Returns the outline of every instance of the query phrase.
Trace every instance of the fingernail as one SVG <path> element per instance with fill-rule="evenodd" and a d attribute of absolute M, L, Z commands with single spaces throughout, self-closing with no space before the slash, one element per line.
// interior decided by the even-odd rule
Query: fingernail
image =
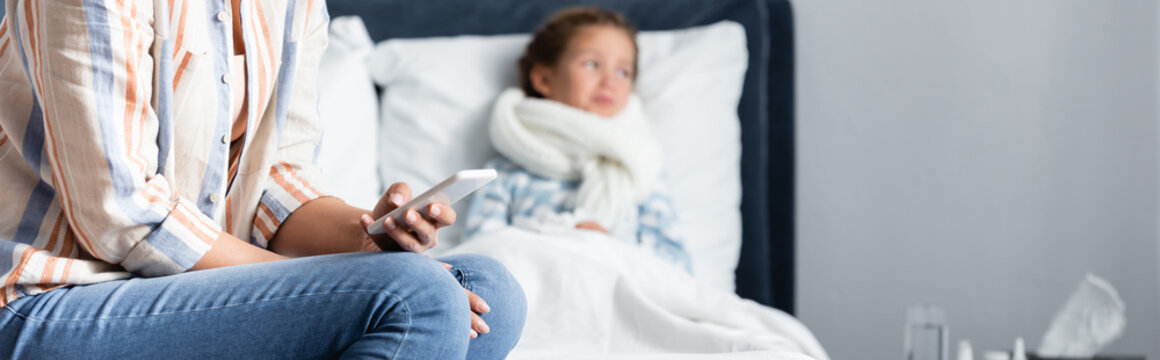
<path fill-rule="evenodd" d="M 403 198 L 400 194 L 396 193 L 391 195 L 390 194 L 389 200 L 391 203 L 397 206 L 401 206 L 404 202 Z"/>
<path fill-rule="evenodd" d="M 468 336 L 472 339 L 478 337 L 478 333 L 476 331 L 472 330 L 470 330 L 470 335 Z"/>
<path fill-rule="evenodd" d="M 489 333 L 490 330 L 488 325 L 485 323 L 481 321 L 480 324 L 480 332 L 483 333 Z"/>
<path fill-rule="evenodd" d="M 417 219 L 417 217 L 416 213 L 412 211 L 408 211 L 408 212 L 405 217 L 405 222 L 410 225 L 415 223 Z"/>
<path fill-rule="evenodd" d="M 490 306 L 485 303 L 481 303 L 481 310 L 486 313 L 490 311 Z"/>
<path fill-rule="evenodd" d="M 439 206 L 432 206 L 429 211 L 430 216 L 434 217 L 439 216 L 439 215 L 441 212 L 441 210 Z"/>
<path fill-rule="evenodd" d="M 396 226 L 394 218 L 387 218 L 384 222 L 384 224 L 387 228 L 391 230 L 395 230 Z"/>

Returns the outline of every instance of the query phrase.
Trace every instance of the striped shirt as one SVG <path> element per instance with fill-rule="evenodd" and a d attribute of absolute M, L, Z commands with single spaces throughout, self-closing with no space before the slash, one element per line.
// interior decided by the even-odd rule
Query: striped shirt
<path fill-rule="evenodd" d="M 324 194 L 317 186 L 321 178 L 313 163 L 320 136 L 317 112 L 316 73 L 326 42 L 328 17 L 323 0 L 244 0 L 239 11 L 246 56 L 246 128 L 236 176 L 229 182 L 229 159 L 231 126 L 229 61 L 233 51 L 233 13 L 227 0 L 7 0 L 5 17 L 0 26 L 0 185 L 0 308 L 20 297 L 64 286 L 139 276 L 161 276 L 184 272 L 198 261 L 223 231 L 265 248 L 283 221 L 299 206 Z"/>

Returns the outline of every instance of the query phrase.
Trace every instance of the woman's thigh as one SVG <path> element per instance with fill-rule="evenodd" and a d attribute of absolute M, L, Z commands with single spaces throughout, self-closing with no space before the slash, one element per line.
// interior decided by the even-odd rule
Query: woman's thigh
<path fill-rule="evenodd" d="M 0 353 L 0 357 L 59 358 L 310 358 L 345 356 L 398 358 L 462 358 L 466 353 L 470 317 L 462 287 L 446 269 L 426 256 L 410 253 L 359 253 L 321 256 L 192 272 L 157 278 L 136 278 L 59 289 L 19 299 L 0 310 L 0 349 L 11 348 L 12 353 Z"/>

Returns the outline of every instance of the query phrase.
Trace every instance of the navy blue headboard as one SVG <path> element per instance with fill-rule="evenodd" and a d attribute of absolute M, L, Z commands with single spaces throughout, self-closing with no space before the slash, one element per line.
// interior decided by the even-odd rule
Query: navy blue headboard
<path fill-rule="evenodd" d="M 738 112 L 742 124 L 742 188 L 743 244 L 737 275 L 737 294 L 794 313 L 794 99 L 793 24 L 790 4 L 785 0 L 399 0 L 327 0 L 330 16 L 357 15 L 362 17 L 375 42 L 391 38 L 412 38 L 469 34 L 488 35 L 532 32 L 550 15 L 561 8 L 582 4 L 602 7 L 622 12 L 639 30 L 669 30 L 709 24 L 723 20 L 735 21 L 745 26 L 748 42 L 749 62 Z"/>

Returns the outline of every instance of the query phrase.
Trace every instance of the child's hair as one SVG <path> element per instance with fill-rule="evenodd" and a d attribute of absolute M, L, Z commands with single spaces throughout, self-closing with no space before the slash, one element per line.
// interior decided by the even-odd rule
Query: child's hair
<path fill-rule="evenodd" d="M 637 72 L 637 62 L 636 58 L 639 54 L 639 48 L 636 42 L 636 30 L 627 22 L 623 16 L 615 12 L 603 9 L 590 7 L 574 7 L 559 11 L 554 15 L 534 34 L 518 64 L 521 78 L 521 86 L 528 97 L 543 98 L 543 95 L 533 88 L 530 77 L 532 68 L 537 64 L 555 66 L 560 56 L 566 49 L 571 38 L 584 27 L 597 25 L 612 26 L 623 30 L 632 42 L 634 49 L 633 78 Z"/>

